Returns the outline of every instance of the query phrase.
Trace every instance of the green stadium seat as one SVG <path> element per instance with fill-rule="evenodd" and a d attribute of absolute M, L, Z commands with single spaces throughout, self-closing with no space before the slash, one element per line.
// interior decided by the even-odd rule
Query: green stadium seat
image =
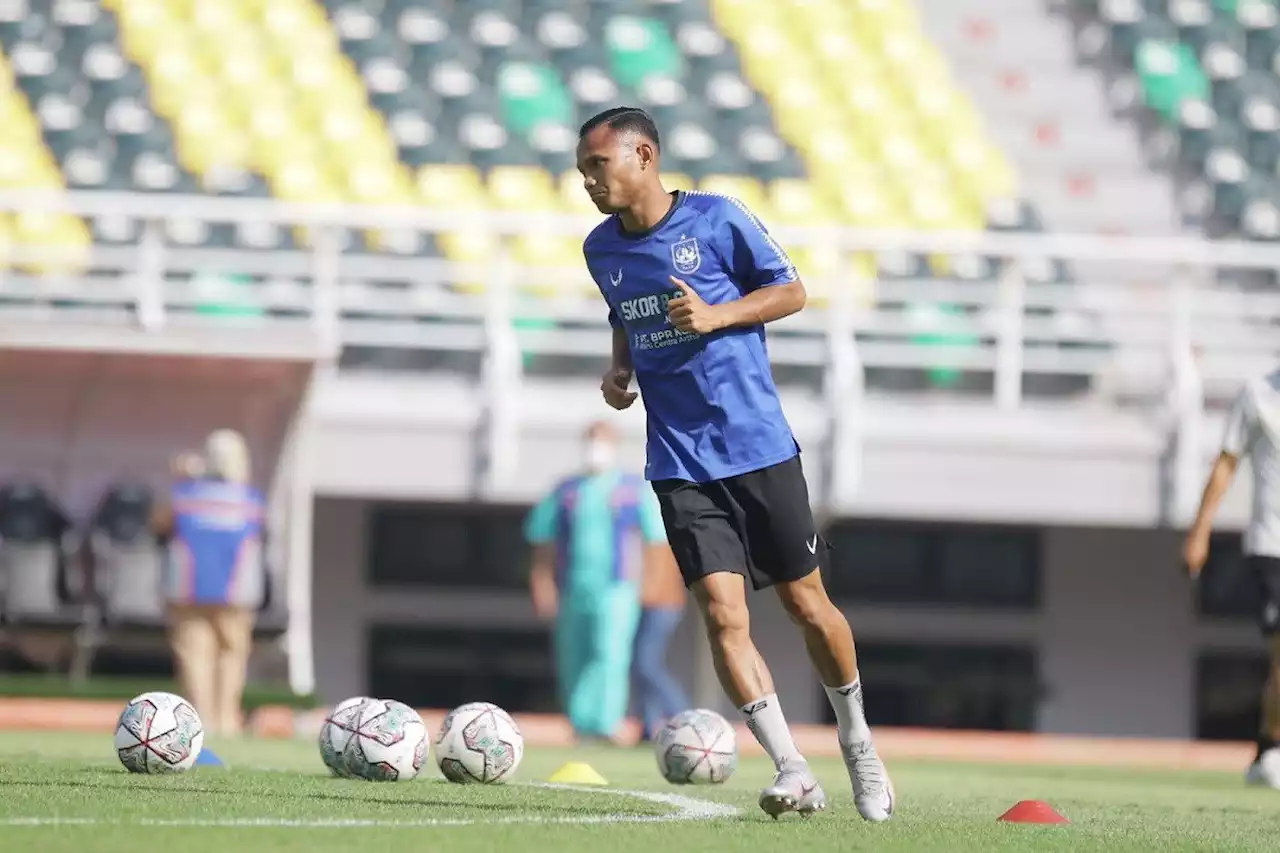
<path fill-rule="evenodd" d="M 1187 45 L 1175 41 L 1144 39 L 1135 47 L 1134 62 L 1147 106 L 1170 122 L 1176 121 L 1179 110 L 1183 102 L 1190 99 L 1204 100 L 1209 97 L 1210 87 L 1195 55 Z"/>
<path fill-rule="evenodd" d="M 527 140 L 540 125 L 550 124 L 568 126 L 575 118 L 574 104 L 556 69 L 548 65 L 517 61 L 505 63 L 497 69 L 496 87 L 501 111 L 507 127 Z"/>
<path fill-rule="evenodd" d="M 602 31 L 604 43 L 608 50 L 611 72 L 622 86 L 638 89 L 652 76 L 664 76 L 679 79 L 683 72 L 683 61 L 677 46 L 666 29 L 659 21 L 628 15 L 616 15 L 609 18 Z"/>

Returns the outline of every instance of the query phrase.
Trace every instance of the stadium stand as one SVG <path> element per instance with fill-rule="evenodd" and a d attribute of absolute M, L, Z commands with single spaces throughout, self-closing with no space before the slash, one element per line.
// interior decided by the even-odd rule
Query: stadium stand
<path fill-rule="evenodd" d="M 10 0 L 0 3 L 0 39 L 14 69 L 12 137 L 28 126 L 26 157 L 47 159 L 43 174 L 74 189 L 278 198 L 291 201 L 413 204 L 436 211 L 592 212 L 572 162 L 578 122 L 607 105 L 635 102 L 651 110 L 662 127 L 669 184 L 737 195 L 774 227 L 836 224 L 929 230 L 1042 230 L 1037 209 L 1022 196 L 1013 169 L 921 24 L 912 0 L 806 0 L 787 5 L 731 0 L 306 0 L 199 2 L 192 0 Z M 913 288 L 934 280 L 993 285 L 1005 265 L 995 257 L 847 251 L 797 243 L 792 250 L 816 304 L 825 303 L 832 280 L 850 289 L 853 305 L 882 313 L 859 330 L 859 339 L 965 350 L 992 345 L 984 298 L 931 302 Z M 442 295 L 485 292 L 484 274 L 456 276 L 445 286 L 416 283 L 403 266 L 345 274 L 342 301 L 346 318 L 435 320 Z M 577 236 L 526 231 L 508 243 L 522 293 L 536 297 L 592 296 Z M 485 227 L 428 234 L 412 229 L 341 236 L 346 256 L 429 258 L 488 264 L 499 256 L 500 238 Z M 256 222 L 225 223 L 167 215 L 162 234 L 170 247 L 251 250 L 307 249 L 307 234 Z M 190 279 L 200 314 L 255 315 L 251 285 L 266 282 L 271 294 L 307 292 L 300 279 L 203 271 L 194 263 Z M 97 244 L 137 244 L 142 232 L 137 219 L 100 211 L 88 223 Z M 1057 288 L 1072 281 L 1066 265 L 1048 262 L 1019 267 L 1030 288 Z M 76 219 L 30 214 L 38 222 L 57 222 L 61 241 L 91 239 Z M 524 330 L 546 325 L 545 308 L 534 307 L 517 318 Z M 954 384 L 959 372 L 940 369 L 933 384 Z M 1027 313 L 1049 323 L 1055 310 L 1029 307 Z M 15 239 L 36 240 L 15 225 Z"/>
<path fill-rule="evenodd" d="M 56 76 L 57 59 L 35 39 L 40 29 L 23 18 L 14 19 L 10 9 L 0 11 L 0 39 L 9 58 L 0 55 L 0 189 L 55 189 L 65 187 L 62 170 L 42 141 L 42 130 L 52 139 L 60 140 L 78 135 L 79 113 L 60 88 L 66 81 Z M 35 273 L 63 269 L 83 259 L 83 252 L 89 243 L 89 234 L 80 221 L 73 217 L 24 212 L 0 218 L 0 265 L 8 266 L 11 245 L 41 248 L 56 252 L 56 260 L 44 254 L 19 265 Z"/>
<path fill-rule="evenodd" d="M 1280 16 L 1274 3 L 1264 0 L 1093 0 L 1079 5 L 1081 41 L 1090 60 L 1103 59 L 1136 76 L 1143 107 L 1154 122 L 1176 135 L 1176 166 L 1181 175 L 1206 185 L 1210 211 L 1205 223 L 1211 233 L 1270 241 L 1280 238 L 1280 192 L 1275 179 L 1280 156 L 1280 79 Z"/>

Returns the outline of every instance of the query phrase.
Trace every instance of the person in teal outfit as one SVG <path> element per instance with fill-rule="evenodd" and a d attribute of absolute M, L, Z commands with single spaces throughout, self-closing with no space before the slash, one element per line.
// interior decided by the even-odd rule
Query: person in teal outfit
<path fill-rule="evenodd" d="M 616 464 L 617 435 L 610 425 L 599 421 L 586 431 L 585 464 L 581 471 L 560 481 L 528 514 L 523 533 L 533 549 L 530 583 L 534 607 L 540 616 L 553 622 L 553 642 L 561 704 L 579 740 L 589 741 L 615 738 L 627 710 L 633 645 L 640 614 L 640 587 L 645 561 L 654 557 L 654 548 L 665 547 L 665 533 L 657 500 L 641 476 L 624 473 Z"/>

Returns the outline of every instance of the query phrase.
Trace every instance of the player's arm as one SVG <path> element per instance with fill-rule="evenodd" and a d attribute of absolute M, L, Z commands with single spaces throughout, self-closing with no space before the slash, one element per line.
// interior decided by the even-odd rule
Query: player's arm
<path fill-rule="evenodd" d="M 524 534 L 532 549 L 529 581 L 532 604 L 537 615 L 545 620 L 555 617 L 558 606 L 558 592 L 555 579 L 556 569 L 556 552 L 554 536 L 558 512 L 558 503 L 554 491 L 536 505 L 527 516 L 524 527 Z"/>
<path fill-rule="evenodd" d="M 798 312 L 806 305 L 807 296 L 803 283 L 797 280 L 756 289 L 733 301 L 712 306 L 705 306 L 710 320 L 704 329 L 689 328 L 702 334 L 720 329 L 740 327 L 750 327 L 770 323 Z M 692 306 L 686 303 L 673 308 L 672 318 L 680 328 L 679 320 L 694 313 Z M 672 276 L 673 284 L 685 294 L 681 299 L 701 300 L 688 284 Z"/>
<path fill-rule="evenodd" d="M 760 221 L 739 204 L 727 201 L 714 211 L 714 250 L 719 254 L 729 273 L 745 292 L 739 299 L 708 306 L 687 283 L 673 276 L 672 282 L 683 294 L 667 303 L 671 320 L 679 330 L 705 334 L 726 328 L 749 327 L 770 323 L 798 312 L 806 305 L 806 290 L 789 258 Z"/>
<path fill-rule="evenodd" d="M 1250 401 L 1246 392 L 1242 392 L 1237 398 L 1228 416 L 1221 453 L 1214 464 L 1203 492 L 1197 514 L 1184 543 L 1183 556 L 1187 571 L 1193 578 L 1198 577 L 1207 560 L 1213 523 L 1222 500 L 1229 489 L 1239 465 L 1239 460 L 1253 439 L 1253 429 L 1250 414 Z"/>

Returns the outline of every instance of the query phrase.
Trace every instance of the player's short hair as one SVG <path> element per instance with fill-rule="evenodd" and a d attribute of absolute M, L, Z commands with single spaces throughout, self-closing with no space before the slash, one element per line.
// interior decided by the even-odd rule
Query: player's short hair
<path fill-rule="evenodd" d="M 601 125 L 607 125 L 616 132 L 633 132 L 643 135 L 652 142 L 656 150 L 661 150 L 659 134 L 656 124 L 650 115 L 642 109 L 633 107 L 619 106 L 604 111 L 588 119 L 581 127 L 579 133 L 580 139 Z"/>

